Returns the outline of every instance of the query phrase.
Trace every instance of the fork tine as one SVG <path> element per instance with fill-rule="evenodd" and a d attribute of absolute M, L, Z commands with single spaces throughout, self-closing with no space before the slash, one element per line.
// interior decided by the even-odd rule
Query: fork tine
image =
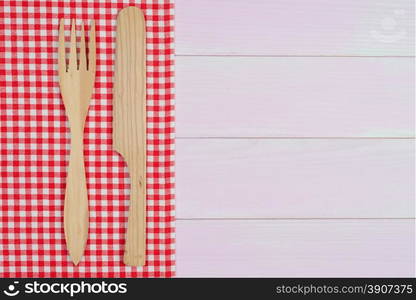
<path fill-rule="evenodd" d="M 72 21 L 71 28 L 70 48 L 69 62 L 68 66 L 68 70 L 76 70 L 77 68 L 77 58 L 76 39 L 75 22 L 74 18 Z"/>
<path fill-rule="evenodd" d="M 58 71 L 61 75 L 62 74 L 66 72 L 66 62 L 65 53 L 66 51 L 65 46 L 65 42 L 64 23 L 64 19 L 60 19 L 59 33 L 58 52 Z"/>
<path fill-rule="evenodd" d="M 84 23 L 82 21 L 81 28 L 81 38 L 80 43 L 79 62 L 79 69 L 82 70 L 86 70 L 87 68 L 86 50 L 85 39 Z"/>
<path fill-rule="evenodd" d="M 95 26 L 95 22 L 93 19 L 90 24 L 89 39 L 89 43 L 88 45 L 89 49 L 88 70 L 92 72 L 92 74 L 95 74 L 96 66 L 96 37 Z"/>

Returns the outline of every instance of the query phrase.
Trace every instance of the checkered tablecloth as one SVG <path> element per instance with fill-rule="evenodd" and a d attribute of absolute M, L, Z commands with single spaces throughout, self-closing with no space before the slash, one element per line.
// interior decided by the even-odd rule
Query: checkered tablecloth
<path fill-rule="evenodd" d="M 0 277 L 169 277 L 175 275 L 174 256 L 174 186 L 173 157 L 174 153 L 173 78 L 173 0 L 144 0 L 140 1 L 94 0 L 13 1 L 1 0 L 0 5 L 0 139 L 1 170 L 0 182 L 1 218 Z M 129 180 L 126 166 L 119 155 L 112 150 L 112 83 L 115 43 L 116 16 L 120 9 L 129 5 L 136 5 L 142 9 L 146 17 L 147 37 L 147 141 L 148 145 L 147 192 L 147 263 L 145 267 L 136 268 L 123 265 L 122 259 L 129 201 Z M 65 243 L 63 227 L 63 206 L 70 137 L 67 120 L 58 85 L 57 58 L 58 23 L 60 18 L 65 18 L 67 26 L 74 17 L 79 25 L 83 21 L 96 20 L 97 40 L 97 65 L 96 80 L 85 129 L 85 154 L 90 215 L 88 243 L 82 261 L 75 267 L 70 260 Z"/>

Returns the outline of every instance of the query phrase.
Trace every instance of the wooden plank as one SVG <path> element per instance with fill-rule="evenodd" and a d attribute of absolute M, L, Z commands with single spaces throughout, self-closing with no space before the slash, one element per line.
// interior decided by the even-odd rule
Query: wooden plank
<path fill-rule="evenodd" d="M 415 277 L 415 272 L 415 226 L 414 220 L 250 220 L 178 220 L 176 224 L 177 260 L 177 276 L 182 277 Z"/>
<path fill-rule="evenodd" d="M 177 217 L 182 218 L 399 218 L 415 216 L 414 202 L 415 196 L 414 184 L 415 180 L 415 144 L 414 140 L 320 139 L 186 139 L 177 141 L 176 169 L 177 195 Z"/>
<path fill-rule="evenodd" d="M 337 1 L 321 0 L 260 0 L 256 1 L 222 0 L 196 0 L 191 2 L 184 0 L 176 0 L 176 25 L 176 54 L 181 55 L 286 55 L 371 56 L 414 56 L 414 0 L 367 0 L 359 1 L 341 0 Z"/>
<path fill-rule="evenodd" d="M 196 57 L 177 57 L 177 137 L 184 137 L 337 137 L 341 136 L 356 137 L 406 137 L 415 135 L 415 91 L 413 87 L 415 79 L 414 67 L 414 58 L 298 58 Z"/>

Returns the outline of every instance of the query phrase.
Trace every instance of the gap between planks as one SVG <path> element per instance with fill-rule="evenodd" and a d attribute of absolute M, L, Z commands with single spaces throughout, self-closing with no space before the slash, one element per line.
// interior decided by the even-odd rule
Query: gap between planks
<path fill-rule="evenodd" d="M 256 55 L 252 54 L 246 54 L 242 55 L 234 54 L 209 54 L 211 55 L 203 54 L 175 54 L 175 57 L 238 57 L 242 58 L 246 57 L 249 58 L 253 57 L 270 58 L 280 58 L 278 57 L 287 58 L 292 58 L 290 57 L 297 58 L 415 58 L 416 56 L 409 55 L 397 56 L 393 55 L 393 56 L 386 55 L 382 56 L 372 55 L 368 56 L 362 55 L 264 55 L 260 54 Z"/>
<path fill-rule="evenodd" d="M 280 140 L 415 140 L 416 138 L 411 136 L 407 137 L 370 137 L 372 136 L 366 137 L 278 137 L 262 136 L 232 137 L 213 136 L 211 137 L 185 137 L 177 136 L 176 139 L 184 140 L 207 139 L 229 139 L 242 140 L 257 139 Z"/>
<path fill-rule="evenodd" d="M 260 220 L 267 221 L 267 220 L 274 221 L 280 221 L 278 220 L 287 221 L 305 221 L 303 220 L 320 221 L 354 220 L 360 221 L 361 220 L 416 220 L 416 218 L 405 217 L 379 218 L 376 217 L 372 218 L 359 218 L 361 217 L 356 218 L 352 217 L 338 218 L 321 218 L 317 217 L 309 218 L 267 218 L 269 217 L 261 218 L 244 218 L 246 217 L 238 218 L 217 218 L 176 218 L 176 221 L 233 221 L 262 221 Z"/>

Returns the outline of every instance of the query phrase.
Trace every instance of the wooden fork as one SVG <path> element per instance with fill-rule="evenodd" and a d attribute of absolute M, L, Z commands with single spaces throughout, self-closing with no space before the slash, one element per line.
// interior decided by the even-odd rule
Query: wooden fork
<path fill-rule="evenodd" d="M 69 123 L 71 137 L 69 162 L 66 185 L 64 208 L 64 228 L 67 247 L 71 258 L 74 264 L 77 265 L 81 259 L 86 245 L 88 232 L 88 199 L 84 161 L 83 133 L 90 100 L 94 86 L 96 63 L 95 26 L 94 20 L 91 22 L 89 36 L 89 57 L 87 62 L 86 44 L 85 42 L 84 23 L 82 26 L 79 57 L 79 64 L 77 58 L 75 23 L 74 19 L 71 26 L 70 49 L 68 64 L 66 64 L 65 51 L 64 20 L 61 18 L 59 32 L 58 63 L 59 81 L 61 93 Z"/>

